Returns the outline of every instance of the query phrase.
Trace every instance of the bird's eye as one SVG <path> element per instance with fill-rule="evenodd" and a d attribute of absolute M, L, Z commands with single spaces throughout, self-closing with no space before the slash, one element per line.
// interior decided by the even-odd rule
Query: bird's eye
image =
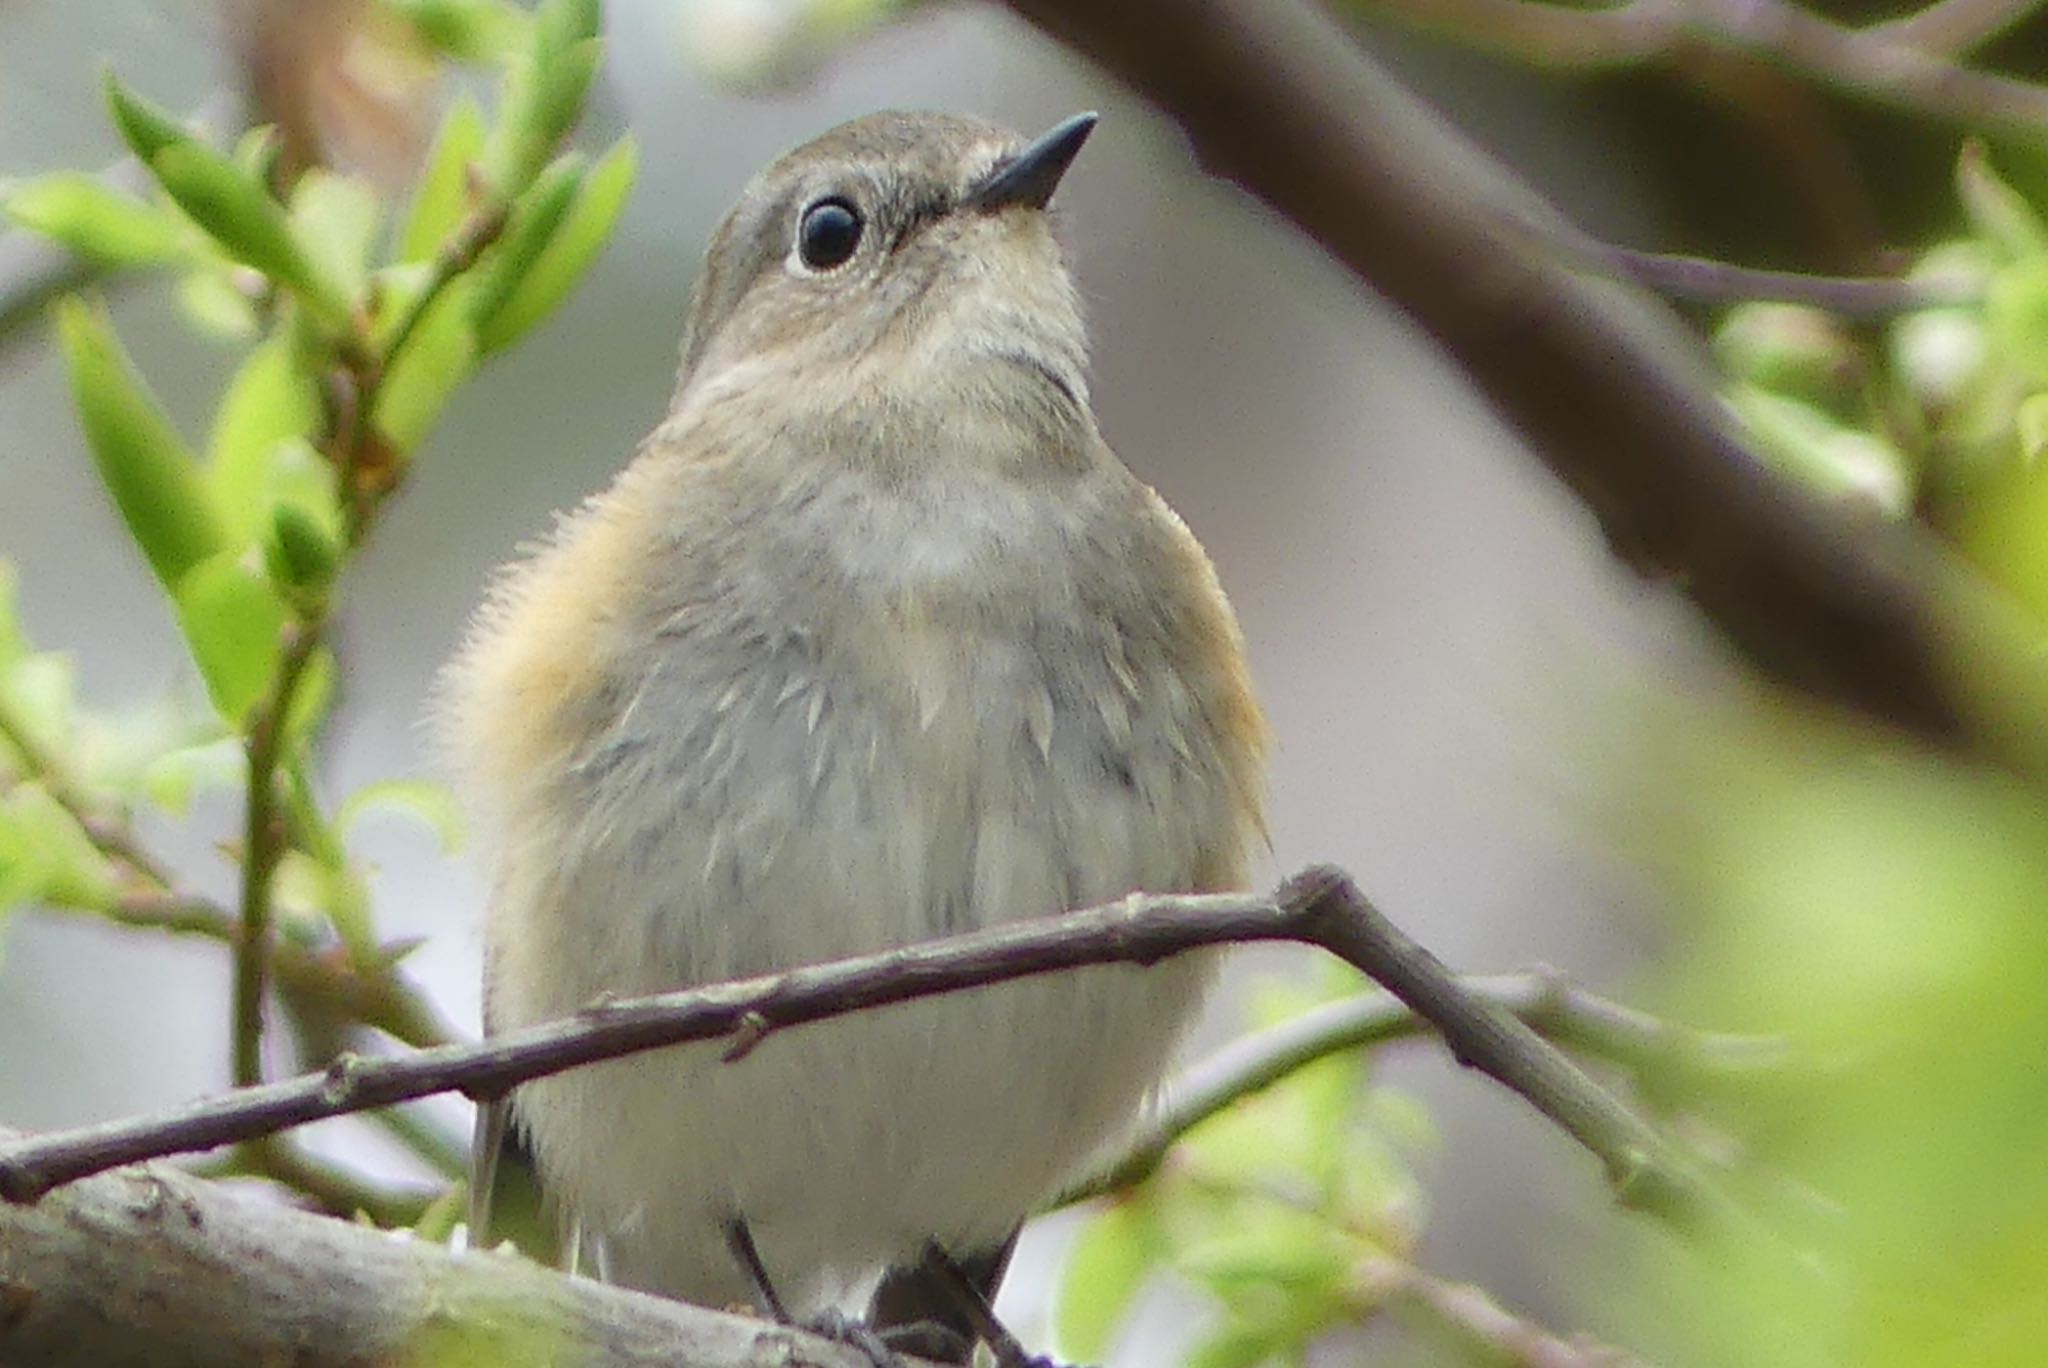
<path fill-rule="evenodd" d="M 846 200 L 837 197 L 819 200 L 805 209 L 798 228 L 797 242 L 798 252 L 805 266 L 815 271 L 829 271 L 842 265 L 853 256 L 860 242 L 864 224 L 858 210 Z"/>

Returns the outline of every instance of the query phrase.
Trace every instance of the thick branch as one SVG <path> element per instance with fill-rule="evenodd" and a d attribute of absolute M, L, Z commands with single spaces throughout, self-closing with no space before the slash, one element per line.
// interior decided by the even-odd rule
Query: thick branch
<path fill-rule="evenodd" d="M 742 1368 L 795 1361 L 827 1368 L 872 1368 L 860 1353 L 798 1332 L 560 1275 L 515 1256 L 468 1254 L 244 1197 L 159 1164 L 95 1177 L 31 1206 L 0 1206 L 0 1360 L 12 1368 L 63 1368 L 83 1364 L 144 1368 L 255 1368 L 288 1363 L 298 1368 L 358 1368 L 366 1364 L 486 1363 L 510 1368 L 572 1362 L 584 1368 Z"/>
<path fill-rule="evenodd" d="M 315 1121 L 450 1090 L 489 1100 L 526 1081 L 606 1059 L 690 1041 L 726 1039 L 731 1058 L 746 1054 L 774 1031 L 930 995 L 1102 962 L 1151 963 L 1195 948 L 1233 942 L 1296 941 L 1321 946 L 1363 970 L 1436 1028 L 1459 1060 L 1488 1074 L 1523 1096 L 1600 1158 L 1624 1201 L 1671 1216 L 1694 1216 L 1717 1205 L 1687 1166 L 1652 1129 L 1521 1021 L 1467 990 L 1437 959 L 1386 921 L 1339 870 L 1313 869 L 1286 884 L 1272 900 L 1248 895 L 1132 897 L 1112 905 L 726 985 L 594 1005 L 576 1017 L 508 1033 L 480 1044 L 442 1047 L 384 1059 L 344 1058 L 321 1074 L 236 1091 L 159 1117 L 127 1120 L 0 1145 L 0 1198 L 29 1202 L 58 1185 L 139 1160 L 207 1149 Z"/>
<path fill-rule="evenodd" d="M 1010 0 L 1012 7 L 1149 97 L 1183 126 L 1204 164 L 1266 202 L 1433 335 L 1545 463 L 1591 507 L 1614 547 L 1641 568 L 1668 573 L 1751 659 L 1774 675 L 1930 739 L 1990 743 L 2029 768 L 2048 762 L 2048 678 L 2027 625 L 1929 537 L 1911 526 L 1877 524 L 1765 467 L 1729 430 L 1697 344 L 1665 309 L 1632 289 L 1586 276 L 1566 263 L 1599 257 L 1574 227 L 1390 79 L 1345 33 L 1297 0 Z"/>

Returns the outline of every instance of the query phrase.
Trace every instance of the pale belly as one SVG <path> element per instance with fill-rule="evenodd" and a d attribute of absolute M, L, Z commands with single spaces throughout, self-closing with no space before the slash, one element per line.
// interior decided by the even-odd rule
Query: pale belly
<path fill-rule="evenodd" d="M 561 857 L 528 897 L 499 910 L 492 1012 L 504 1026 L 561 1014 L 601 994 L 649 991 L 809 963 L 1107 900 L 1131 890 L 1189 889 L 1203 879 L 1205 853 L 1242 844 L 1226 785 L 1193 758 L 1214 753 L 1206 738 L 1170 735 L 1169 687 L 1147 713 L 1074 703 L 1128 695 L 1078 661 L 1047 661 L 1016 650 L 947 663 L 942 696 L 877 708 L 856 688 L 806 681 L 801 653 L 752 659 L 740 697 L 705 676 L 718 662 L 693 659 L 645 685 L 622 714 L 617 737 L 583 766 L 577 816 L 549 836 Z M 934 1238 L 961 1250 L 992 1244 L 1132 1121 L 1200 1000 L 1207 960 L 1188 958 L 1149 968 L 1113 967 L 1063 974 L 866 1013 L 774 1036 L 739 1063 L 720 1063 L 716 1047 L 683 1047 L 530 1084 L 518 1102 L 549 1186 L 608 1244 L 614 1276 L 635 1286 L 712 1304 L 748 1296 L 720 1234 L 729 1218 L 744 1217 L 787 1300 L 811 1308 Z M 502 963 L 505 954 L 553 956 L 547 975 Z M 546 981 L 548 994 L 521 998 L 509 985 Z"/>

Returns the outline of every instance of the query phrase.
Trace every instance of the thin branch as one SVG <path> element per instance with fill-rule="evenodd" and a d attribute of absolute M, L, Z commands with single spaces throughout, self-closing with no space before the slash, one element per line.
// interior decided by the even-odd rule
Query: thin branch
<path fill-rule="evenodd" d="M 1698 341 L 1656 300 L 1570 268 L 1593 250 L 1575 226 L 1401 87 L 1324 16 L 1299 0 L 1008 0 L 1012 8 L 1154 101 L 1179 123 L 1205 166 L 1264 201 L 1432 335 L 1540 459 L 1592 509 L 1615 551 L 1640 570 L 1674 579 L 1732 643 L 1768 674 L 1945 747 L 1984 750 L 2023 770 L 2048 770 L 2048 663 L 2035 648 L 2039 629 L 1920 527 L 1871 521 L 1768 466 L 1730 428 Z"/>
<path fill-rule="evenodd" d="M 1985 131 L 2000 131 L 2038 145 L 2048 134 L 2048 88 L 2014 78 L 1960 66 L 1942 54 L 1896 42 L 1896 33 L 1851 28 L 1783 0 L 1688 0 L 1685 11 L 1692 32 L 1704 41 L 1728 45 L 1755 57 L 1786 64 L 1822 84 L 1912 113 L 1937 118 Z"/>
<path fill-rule="evenodd" d="M 1447 1281 L 1410 1264 L 1389 1260 L 1365 1270 L 1376 1299 L 1390 1292 L 1404 1297 L 1428 1311 L 1491 1356 L 1488 1361 L 1519 1368 L 1647 1368 L 1645 1361 L 1620 1349 L 1598 1343 L 1585 1336 L 1564 1337 L 1506 1309 L 1492 1295 L 1476 1285 Z"/>
<path fill-rule="evenodd" d="M 288 845 L 279 808 L 278 785 L 282 754 L 300 683 L 320 641 L 319 623 L 301 620 L 287 625 L 271 687 L 257 704 L 245 737 L 246 781 L 243 868 L 239 914 L 240 933 L 235 945 L 231 1022 L 233 1081 L 240 1087 L 260 1082 L 264 998 L 268 979 L 273 879 Z"/>
<path fill-rule="evenodd" d="M 136 841 L 125 814 L 109 814 L 61 760 L 40 744 L 29 725 L 10 708 L 6 699 L 0 697 L 0 742 L 17 755 L 24 774 L 36 782 L 78 825 L 99 852 L 127 867 L 133 877 L 154 888 L 169 887 L 169 871 Z"/>
<path fill-rule="evenodd" d="M 283 990 L 301 995 L 327 1009 L 415 1047 L 431 1047 L 457 1039 L 460 1033 L 392 967 L 367 970 L 350 959 L 342 946 L 319 948 L 273 934 L 268 954 L 271 970 Z M 241 925 L 235 914 L 215 901 L 187 895 L 150 893 L 123 896 L 112 908 L 91 913 L 122 926 L 207 939 L 235 948 L 242 940 Z"/>
<path fill-rule="evenodd" d="M 1726 306 L 1747 301 L 1776 301 L 1809 305 L 1846 318 L 1873 321 L 1920 310 L 1969 306 L 1983 302 L 1982 283 L 1968 278 L 1845 277 L 1753 268 L 1694 256 L 1645 252 L 1601 242 L 1595 246 L 1590 263 L 1617 277 L 1632 280 L 1669 298 Z"/>
<path fill-rule="evenodd" d="M 1864 28 L 1861 33 L 1875 41 L 1958 57 L 1997 38 L 2039 10 L 2042 0 L 1940 0 L 1914 13 Z"/>
<path fill-rule="evenodd" d="M 1048 1211 L 1123 1191 L 1152 1177 L 1173 1147 L 1193 1128 L 1249 1096 L 1281 1082 L 1301 1068 L 1327 1056 L 1428 1034 L 1432 1025 L 1391 994 L 1371 992 L 1331 1002 L 1229 1044 L 1178 1074 L 1162 1089 L 1163 1105 L 1148 1119 L 1143 1131 L 1113 1161 L 1045 1204 Z M 1547 971 L 1460 979 L 1462 992 L 1519 1018 L 1553 1044 L 1634 1069 L 1677 1067 L 1695 1078 L 1745 1079 L 1783 1073 L 1796 1062 L 1789 1043 L 1778 1038 L 1693 1031 L 1577 988 Z"/>
<path fill-rule="evenodd" d="M 485 250 L 495 243 L 507 225 L 511 205 L 500 198 L 473 211 L 443 244 L 433 259 L 427 279 L 417 290 L 392 329 L 390 340 L 383 350 L 387 358 L 396 358 L 404 349 L 422 321 L 455 280 L 474 265 Z M 374 408 L 374 386 L 366 392 L 366 408 Z"/>
<path fill-rule="evenodd" d="M 388 1059 L 342 1058 L 325 1072 L 206 1099 L 164 1116 L 119 1121 L 0 1146 L 0 1197 L 25 1202 L 69 1180 L 139 1160 L 207 1149 L 310 1122 L 451 1090 L 485 1101 L 529 1080 L 610 1058 L 690 1041 L 741 1038 L 750 1045 L 790 1027 L 909 999 L 1094 963 L 1148 963 L 1207 944 L 1287 940 L 1319 945 L 1367 973 L 1434 1026 L 1460 1061 L 1485 1072 L 1521 1095 L 1600 1158 L 1622 1201 L 1678 1219 L 1720 1214 L 1720 1202 L 1665 1140 L 1555 1048 L 1498 1006 L 1466 992 L 1441 962 L 1386 921 L 1341 872 L 1322 867 L 1297 876 L 1269 900 L 1249 895 L 1134 897 L 1099 908 L 726 985 L 591 1006 L 576 1017 L 504 1034 L 482 1044 L 443 1047 Z"/>

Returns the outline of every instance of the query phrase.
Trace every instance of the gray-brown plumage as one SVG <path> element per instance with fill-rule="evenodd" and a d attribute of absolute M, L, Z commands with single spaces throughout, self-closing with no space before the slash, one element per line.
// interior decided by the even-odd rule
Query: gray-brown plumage
<path fill-rule="evenodd" d="M 1238 889 L 1260 841 L 1264 734 L 1231 613 L 1203 551 L 1173 513 L 1111 454 L 1089 412 L 1084 326 L 1043 204 L 1087 128 L 1075 123 L 1032 146 L 979 122 L 932 114 L 882 114 L 845 125 L 775 162 L 748 187 L 712 242 L 696 292 L 673 409 L 610 488 L 564 519 L 545 547 L 505 574 L 448 674 L 445 729 L 471 798 L 487 817 L 496 864 L 487 935 L 489 1015 L 501 1029 L 571 1013 L 594 998 L 715 981 L 1102 902 L 1127 892 Z M 798 1311 L 845 1297 L 934 1238 L 961 1252 L 995 1248 L 1030 1209 L 1132 1120 L 1201 998 L 1208 967 L 1191 957 L 1147 969 L 1102 968 L 905 1005 L 774 1036 L 737 1065 L 695 1046 L 610 1063 L 527 1085 L 515 1104 L 547 1185 L 607 1253 L 619 1281 L 706 1304 L 748 1297 L 720 1229 L 744 1219 L 772 1279 Z"/>

